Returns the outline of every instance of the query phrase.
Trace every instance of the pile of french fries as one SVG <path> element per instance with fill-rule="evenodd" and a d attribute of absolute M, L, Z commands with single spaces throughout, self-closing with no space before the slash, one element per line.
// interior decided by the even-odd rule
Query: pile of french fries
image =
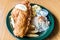
<path fill-rule="evenodd" d="M 38 37 L 39 35 L 35 33 L 38 33 L 38 30 L 34 28 L 36 27 L 33 25 L 31 25 L 31 27 L 27 35 L 25 36 L 30 37 Z"/>

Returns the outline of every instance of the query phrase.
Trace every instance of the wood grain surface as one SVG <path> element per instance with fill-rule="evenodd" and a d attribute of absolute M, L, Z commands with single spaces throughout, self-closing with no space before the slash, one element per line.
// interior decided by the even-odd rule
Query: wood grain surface
<path fill-rule="evenodd" d="M 55 24 L 53 32 L 52 31 L 51 35 L 50 35 L 44 40 L 60 40 L 60 0 L 28 0 L 32 3 L 36 3 L 43 6 L 52 12 L 53 16 L 54 16 Z M 6 26 L 6 17 L 10 9 L 16 5 L 17 4 L 21 2 L 22 1 L 24 0 L 0 0 L 0 40 L 16 40 L 16 38 L 14 38 L 11 34 L 11 32 L 10 34 Z"/>

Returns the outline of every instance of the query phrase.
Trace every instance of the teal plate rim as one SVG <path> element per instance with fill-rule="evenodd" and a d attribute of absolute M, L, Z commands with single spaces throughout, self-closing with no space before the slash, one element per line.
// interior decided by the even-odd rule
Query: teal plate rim
<path fill-rule="evenodd" d="M 47 17 L 50 22 L 50 25 L 48 29 L 40 34 L 39 35 L 41 36 L 37 37 L 31 38 L 26 37 L 22 38 L 14 36 L 13 31 L 10 25 L 10 22 L 9 17 L 11 14 L 11 10 L 12 12 L 13 8 L 9 11 L 6 18 L 6 22 L 7 28 L 12 35 L 19 40 L 42 40 L 49 36 L 53 30 L 54 28 L 54 19 L 51 12 L 47 9 L 44 7 L 40 5 L 31 3 L 31 6 L 36 5 L 40 6 L 41 8 L 46 9 L 49 13 Z"/>

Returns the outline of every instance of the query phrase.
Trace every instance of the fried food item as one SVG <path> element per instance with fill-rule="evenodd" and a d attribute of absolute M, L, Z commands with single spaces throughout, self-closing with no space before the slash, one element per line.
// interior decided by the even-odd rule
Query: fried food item
<path fill-rule="evenodd" d="M 38 33 L 38 30 L 36 30 L 34 25 L 30 25 L 30 27 L 27 34 L 31 33 L 35 34 L 33 33 Z"/>
<path fill-rule="evenodd" d="M 31 17 L 31 7 L 29 2 L 27 1 L 25 1 L 22 3 L 21 4 L 26 6 L 27 10 L 24 10 L 26 11 L 16 8 L 14 8 L 11 14 L 12 18 L 13 16 L 14 22 L 14 28 L 13 32 L 15 36 L 23 38 L 27 32 L 29 28 Z"/>
<path fill-rule="evenodd" d="M 40 35 L 36 34 L 28 34 L 25 36 L 30 37 L 38 37 Z"/>
<path fill-rule="evenodd" d="M 33 30 L 31 31 L 29 32 L 31 33 L 38 33 L 38 30 Z"/>

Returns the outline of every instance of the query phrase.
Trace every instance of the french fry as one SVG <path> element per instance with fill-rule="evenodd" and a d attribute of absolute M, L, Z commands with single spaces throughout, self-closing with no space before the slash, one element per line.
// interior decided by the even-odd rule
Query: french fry
<path fill-rule="evenodd" d="M 38 33 L 38 30 L 33 30 L 28 33 Z"/>
<path fill-rule="evenodd" d="M 36 29 L 35 28 L 35 26 L 34 25 L 30 25 L 29 31 L 32 30 Z"/>
<path fill-rule="evenodd" d="M 27 37 L 38 37 L 40 35 L 36 34 L 28 34 Z"/>
<path fill-rule="evenodd" d="M 35 26 L 33 25 L 30 26 L 33 28 L 35 28 Z"/>

